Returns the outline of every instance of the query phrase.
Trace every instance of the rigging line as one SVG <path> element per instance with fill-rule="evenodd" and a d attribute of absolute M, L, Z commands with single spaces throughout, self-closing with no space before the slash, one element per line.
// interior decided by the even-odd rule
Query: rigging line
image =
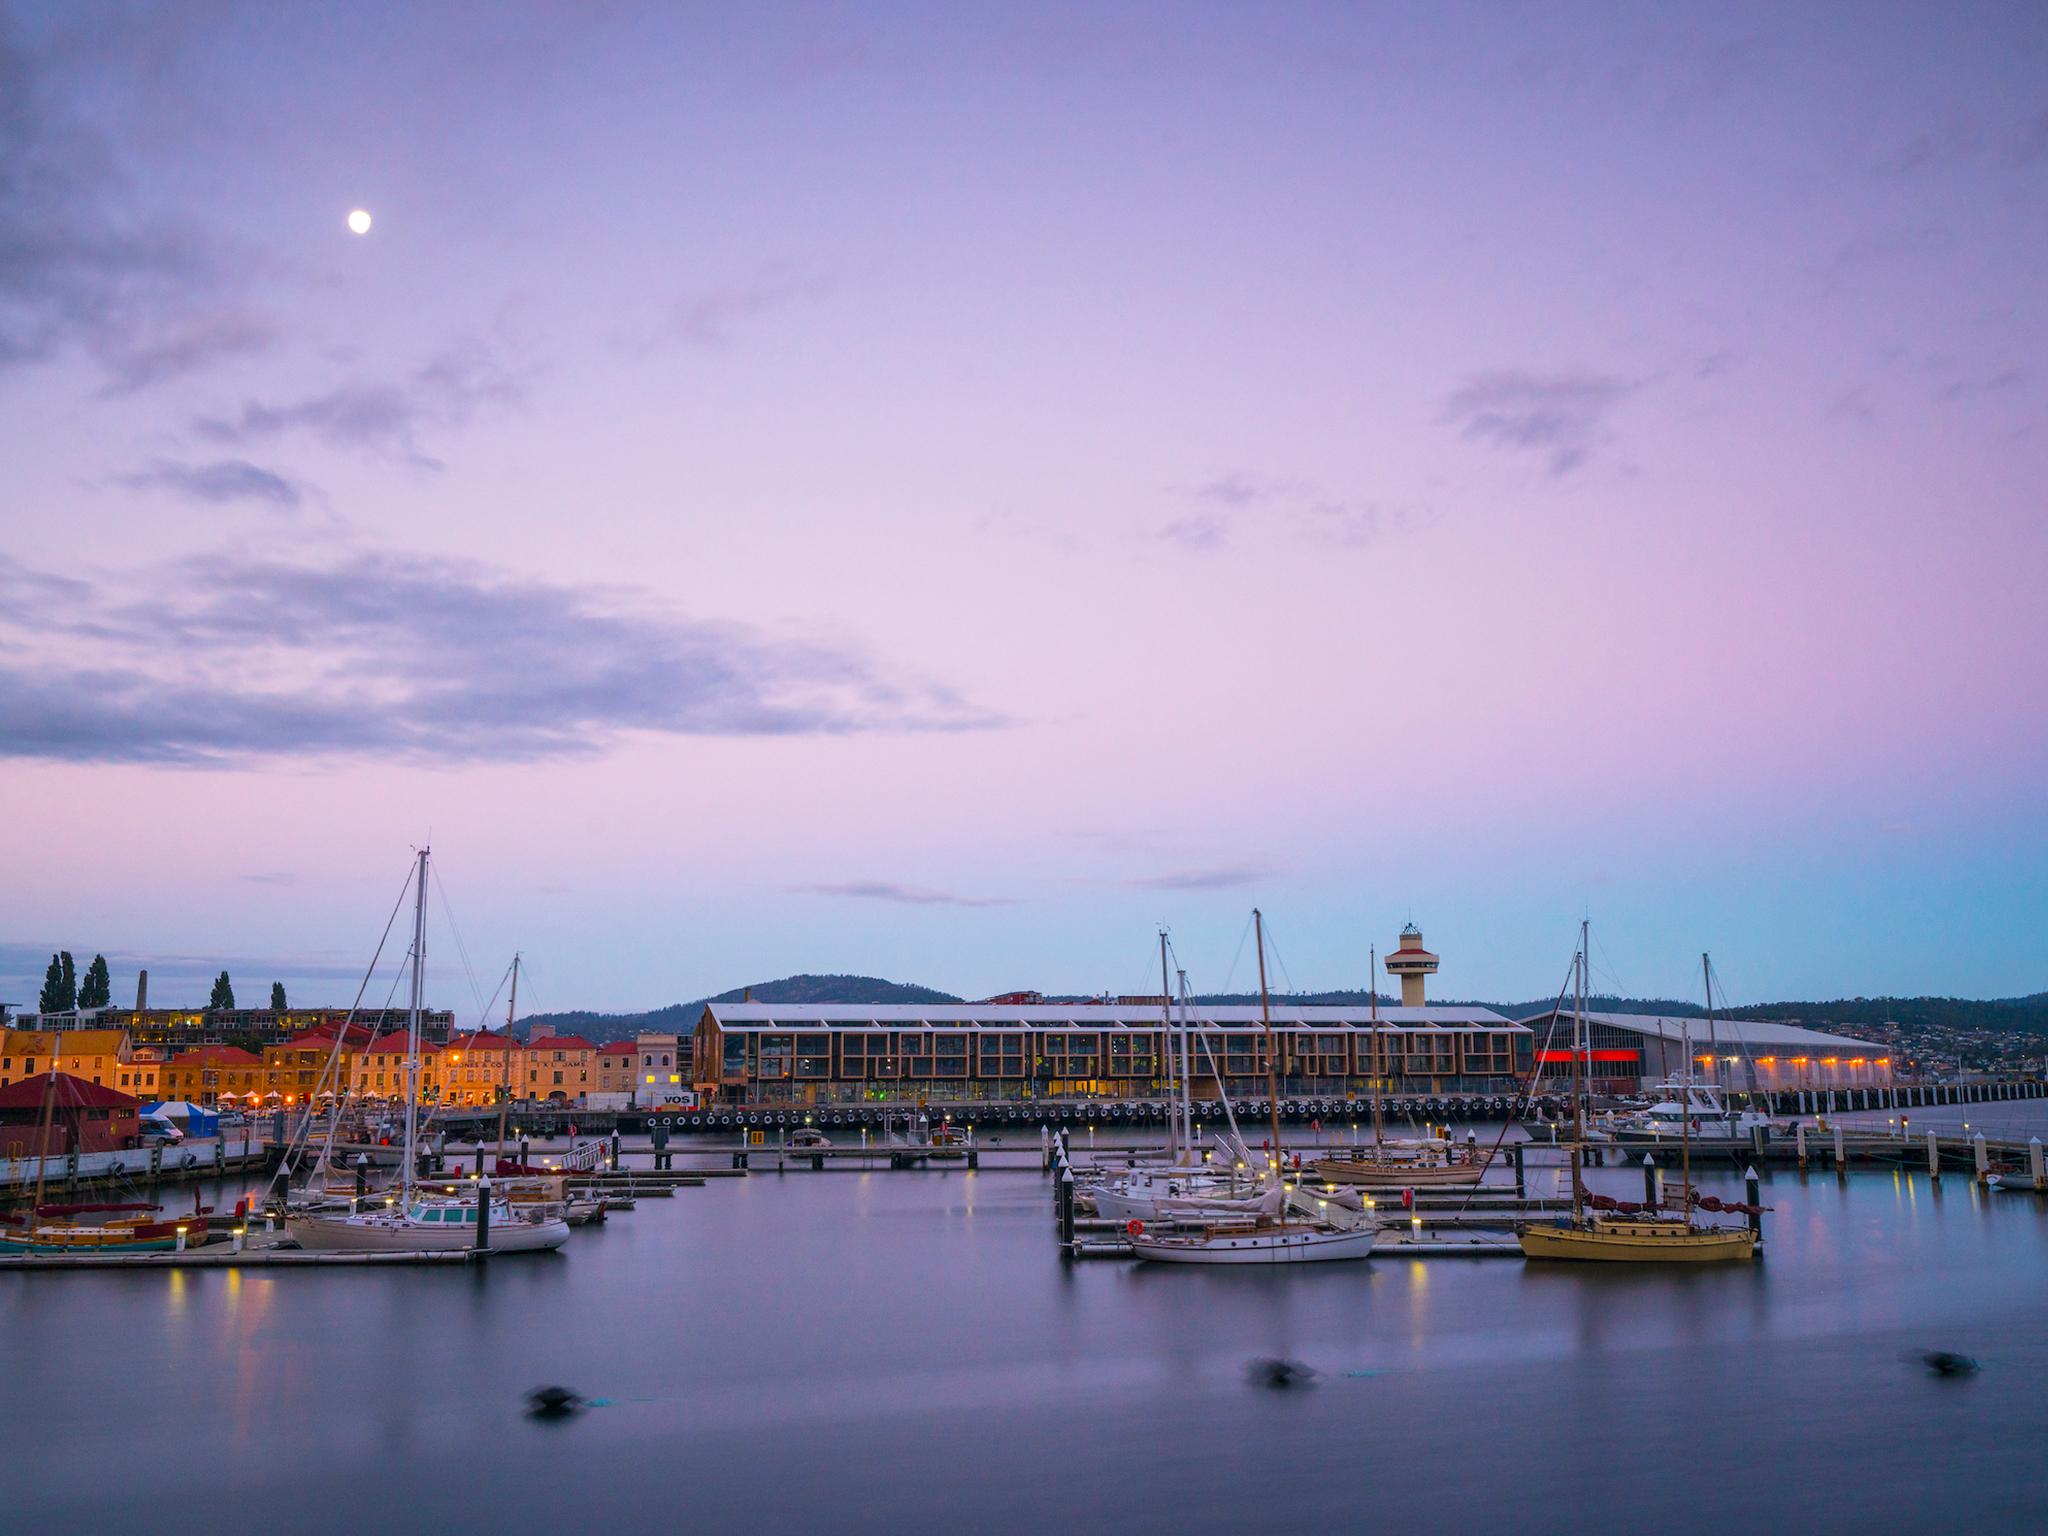
<path fill-rule="evenodd" d="M 1533 1097 L 1535 1085 L 1541 1078 L 1543 1057 L 1548 1053 L 1565 997 L 1573 984 L 1569 973 L 1554 1003 L 1543 1045 L 1537 1049 L 1531 1075 L 1518 1096 L 1527 1099 Z M 1512 1122 L 1511 1117 L 1505 1117 L 1488 1156 L 1488 1166 L 1498 1156 Z M 1466 1210 L 1479 1191 L 1476 1185 L 1467 1188 L 1460 1212 Z"/>
<path fill-rule="evenodd" d="M 1221 989 L 1221 995 L 1228 995 L 1238 967 L 1241 962 L 1246 942 L 1250 937 L 1253 925 L 1251 917 L 1247 917 L 1241 933 L 1237 948 Z"/>
<path fill-rule="evenodd" d="M 445 887 L 445 881 L 437 864 L 429 872 L 449 926 L 463 970 L 473 996 L 478 1003 L 480 1016 L 486 1009 L 470 958 L 462 939 Z"/>
<path fill-rule="evenodd" d="M 1265 925 L 1266 947 L 1276 967 L 1280 972 L 1284 985 L 1282 995 L 1291 998 L 1295 992 L 1291 976 L 1280 953 L 1272 922 L 1268 920 Z"/>
<path fill-rule="evenodd" d="M 409 862 L 408 872 L 366 972 L 339 1030 L 328 1060 L 315 1084 L 314 1099 L 329 1073 L 335 1070 L 350 1028 L 378 965 L 396 919 L 413 884 L 415 871 Z M 269 1190 L 281 1175 L 288 1179 L 292 1156 L 310 1132 L 312 1098 L 301 1120 L 299 1128 L 290 1139 L 266 1189 L 266 1204 Z M 331 1117 L 327 1140 L 330 1145 L 337 1116 Z"/>

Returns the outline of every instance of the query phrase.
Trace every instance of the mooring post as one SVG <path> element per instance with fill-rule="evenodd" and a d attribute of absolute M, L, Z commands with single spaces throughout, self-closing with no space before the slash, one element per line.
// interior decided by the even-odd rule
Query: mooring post
<path fill-rule="evenodd" d="M 2044 1167 L 2044 1152 L 2042 1140 L 2036 1135 L 2029 1140 L 2029 1160 L 2032 1185 L 2037 1192 L 2048 1191 L 2048 1167 Z"/>
<path fill-rule="evenodd" d="M 1058 1217 L 1059 1239 L 1064 1255 L 1071 1255 L 1075 1237 L 1075 1201 L 1074 1178 L 1070 1167 L 1062 1166 L 1058 1188 Z"/>
<path fill-rule="evenodd" d="M 1845 1128 L 1839 1123 L 1833 1127 L 1833 1162 L 1838 1178 L 1845 1178 L 1848 1167 L 1845 1144 Z"/>
<path fill-rule="evenodd" d="M 1760 1178 L 1756 1168 L 1752 1166 L 1745 1170 L 1745 1201 L 1749 1208 L 1747 1219 L 1750 1231 L 1761 1239 L 1761 1211 Z"/>
<path fill-rule="evenodd" d="M 1524 1143 L 1518 1141 L 1512 1144 L 1510 1154 L 1515 1184 L 1515 1192 L 1518 1200 L 1526 1200 Z"/>
<path fill-rule="evenodd" d="M 473 1245 L 476 1256 L 480 1258 L 488 1255 L 490 1247 L 491 1179 L 486 1176 L 479 1180 L 477 1189 L 478 1203 L 475 1239 Z"/>
<path fill-rule="evenodd" d="M 484 1175 L 484 1166 L 485 1144 L 480 1131 L 475 1148 L 475 1175 L 480 1180 Z"/>
<path fill-rule="evenodd" d="M 1928 1170 L 1932 1181 L 1938 1183 L 1940 1178 L 1940 1158 L 1937 1133 L 1930 1129 L 1926 1134 L 1926 1143 Z"/>
<path fill-rule="evenodd" d="M 1052 1167 L 1051 1138 L 1049 1127 L 1042 1122 L 1039 1128 L 1041 1149 L 1042 1172 L 1049 1172 Z"/>
<path fill-rule="evenodd" d="M 519 1142 L 519 1159 L 523 1172 L 530 1160 L 529 1153 L 530 1143 L 526 1135 L 522 1133 Z"/>
<path fill-rule="evenodd" d="M 1971 1138 L 1974 1157 L 1975 1176 L 1978 1183 L 1983 1184 L 1987 1180 L 1989 1172 L 1989 1163 L 1987 1141 L 1983 1132 L 1979 1131 Z"/>
<path fill-rule="evenodd" d="M 359 1200 L 367 1195 L 368 1158 L 366 1153 L 359 1152 L 354 1161 L 354 1173 L 355 1195 Z"/>
<path fill-rule="evenodd" d="M 1766 1154 L 1767 1129 L 1763 1126 L 1758 1125 L 1751 1128 L 1751 1140 L 1752 1150 L 1756 1158 L 1760 1161 L 1764 1159 Z"/>
<path fill-rule="evenodd" d="M 1797 1167 L 1803 1172 L 1807 1167 L 1808 1161 L 1806 1126 L 1803 1120 L 1795 1125 L 1795 1142 Z"/>
<path fill-rule="evenodd" d="M 615 1124 L 611 1132 L 609 1140 L 609 1157 L 610 1171 L 615 1173 L 619 1171 L 621 1154 L 622 1140 L 620 1132 Z"/>
<path fill-rule="evenodd" d="M 1658 1171 L 1653 1153 L 1646 1152 L 1642 1161 L 1644 1188 L 1644 1202 L 1653 1208 L 1658 1205 Z"/>

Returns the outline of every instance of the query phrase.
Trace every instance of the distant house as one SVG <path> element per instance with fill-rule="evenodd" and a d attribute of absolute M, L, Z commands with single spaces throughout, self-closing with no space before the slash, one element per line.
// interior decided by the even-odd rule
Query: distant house
<path fill-rule="evenodd" d="M 43 1155 L 58 1156 L 74 1151 L 85 1153 L 120 1150 L 132 1145 L 138 1133 L 139 1099 L 66 1073 L 44 1072 L 0 1088 L 0 1157 L 14 1159 Z M 47 1136 L 44 1120 L 48 1114 Z"/>

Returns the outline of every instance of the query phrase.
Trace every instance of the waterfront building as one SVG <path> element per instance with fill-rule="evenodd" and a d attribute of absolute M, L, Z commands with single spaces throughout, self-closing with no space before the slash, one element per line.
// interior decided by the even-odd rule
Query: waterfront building
<path fill-rule="evenodd" d="M 151 1045 L 177 1050 L 204 1044 L 234 1044 L 258 1050 L 310 1031 L 332 1031 L 351 1021 L 373 1034 L 407 1027 L 409 1011 L 401 1008 L 351 1010 L 337 1007 L 223 1010 L 110 1007 L 53 1013 L 20 1013 L 10 1018 L 12 1028 L 66 1031 L 116 1028 L 126 1030 L 136 1046 Z M 422 1010 L 422 1039 L 435 1043 L 445 1042 L 454 1028 L 453 1011 Z"/>
<path fill-rule="evenodd" d="M 595 1085 L 596 1044 L 579 1036 L 548 1033 L 529 1040 L 522 1052 L 524 1079 L 514 1077 L 514 1093 L 537 1102 L 583 1103 Z"/>
<path fill-rule="evenodd" d="M 620 1040 L 605 1043 L 596 1051 L 594 1103 L 600 1101 L 608 1107 L 628 1107 L 635 1087 L 639 1048 L 636 1040 Z"/>
<path fill-rule="evenodd" d="M 211 1044 L 175 1054 L 162 1064 L 158 1073 L 158 1096 L 167 1101 L 186 1101 L 210 1108 L 229 1096 L 236 1100 L 261 1099 L 268 1090 L 263 1057 L 235 1046 Z"/>
<path fill-rule="evenodd" d="M 317 1094 L 338 1094 L 353 1082 L 362 1050 L 373 1040 L 371 1031 L 361 1025 L 314 1028 L 263 1049 L 266 1094 L 290 1095 L 296 1103 L 303 1103 Z M 339 1042 L 339 1057 L 330 1073 L 328 1064 L 336 1055 Z"/>
<path fill-rule="evenodd" d="M 437 1080 L 443 1104 L 461 1107 L 483 1107 L 497 1104 L 503 1090 L 515 1099 L 521 1095 L 524 1079 L 520 1042 L 502 1033 L 490 1031 L 475 1031 L 454 1038 L 449 1042 Z"/>
<path fill-rule="evenodd" d="M 1686 1039 L 1690 1040 L 1692 1076 L 1737 1091 L 1787 1092 L 1817 1089 L 1884 1086 L 1893 1082 L 1892 1059 L 1888 1047 L 1791 1024 L 1718 1018 L 1710 1025 L 1705 1018 L 1587 1012 L 1588 1078 L 1595 1093 L 1635 1093 L 1676 1078 L 1686 1069 Z M 1527 1021 L 1536 1031 L 1545 1080 L 1553 1086 L 1571 1075 L 1569 1008 L 1560 1013 L 1554 1032 L 1548 1015 Z"/>
<path fill-rule="evenodd" d="M 156 1062 L 152 1057 L 141 1057 L 125 1029 L 62 1030 L 9 1029 L 0 1035 L 0 1086 L 52 1069 L 98 1085 L 138 1094 L 154 1091 Z"/>
<path fill-rule="evenodd" d="M 84 1153 L 120 1150 L 132 1145 L 139 1131 L 138 1098 L 67 1073 L 45 1071 L 0 1088 L 0 1158 L 58 1156 L 73 1151 Z M 46 1095 L 50 1097 L 48 1137 L 43 1137 Z"/>
<path fill-rule="evenodd" d="M 370 1099 L 406 1099 L 409 1032 L 404 1027 L 383 1034 L 363 1048 L 352 1081 L 355 1095 Z M 417 1102 L 434 1102 L 443 1092 L 448 1058 L 457 1054 L 453 1047 L 445 1048 L 423 1042 L 420 1046 L 416 1086 Z"/>
<path fill-rule="evenodd" d="M 886 1100 L 1134 1099 L 1164 1097 L 1170 1076 L 1160 1002 L 1143 1001 L 1066 1004 L 707 1004 L 693 1034 L 691 1076 L 699 1090 L 726 1101 L 808 1103 Z M 1289 1097 L 1365 1097 L 1377 1077 L 1386 1093 L 1513 1095 L 1533 1067 L 1533 1037 L 1527 1027 L 1480 1007 L 1380 1008 L 1281 1005 L 1271 1008 L 1282 1094 Z M 1258 1006 L 1192 1004 L 1195 1096 L 1258 1097 L 1266 1092 L 1266 1045 Z"/>

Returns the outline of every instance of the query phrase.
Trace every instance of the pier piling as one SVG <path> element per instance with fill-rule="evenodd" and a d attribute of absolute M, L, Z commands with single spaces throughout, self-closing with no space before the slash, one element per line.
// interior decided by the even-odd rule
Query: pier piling
<path fill-rule="evenodd" d="M 1654 1208 L 1658 1203 L 1658 1174 L 1654 1154 L 1646 1152 L 1642 1160 L 1645 1203 Z"/>
<path fill-rule="evenodd" d="M 1989 1159 L 1986 1138 L 1983 1132 L 1979 1131 L 1972 1137 L 1972 1142 L 1975 1176 L 1978 1183 L 1982 1184 L 1987 1180 L 1989 1172 Z"/>
<path fill-rule="evenodd" d="M 1808 1156 L 1805 1124 L 1802 1120 L 1795 1127 L 1796 1162 L 1799 1169 L 1804 1172 L 1808 1164 Z"/>
<path fill-rule="evenodd" d="M 1940 1183 L 1940 1157 L 1937 1133 L 1930 1129 L 1926 1134 L 1926 1145 L 1928 1166 L 1931 1182 Z"/>
<path fill-rule="evenodd" d="M 2044 1151 L 2041 1139 L 2037 1136 L 2029 1139 L 2028 1150 L 2032 1186 L 2036 1192 L 2048 1191 L 2048 1167 L 2044 1167 Z"/>
<path fill-rule="evenodd" d="M 1749 1208 L 1747 1220 L 1751 1232 L 1761 1239 L 1761 1208 L 1760 1177 L 1755 1167 L 1751 1166 L 1745 1170 L 1745 1201 Z"/>
<path fill-rule="evenodd" d="M 478 1208 L 474 1248 L 478 1258 L 485 1257 L 489 1253 L 491 1181 L 487 1175 L 478 1180 Z"/>

